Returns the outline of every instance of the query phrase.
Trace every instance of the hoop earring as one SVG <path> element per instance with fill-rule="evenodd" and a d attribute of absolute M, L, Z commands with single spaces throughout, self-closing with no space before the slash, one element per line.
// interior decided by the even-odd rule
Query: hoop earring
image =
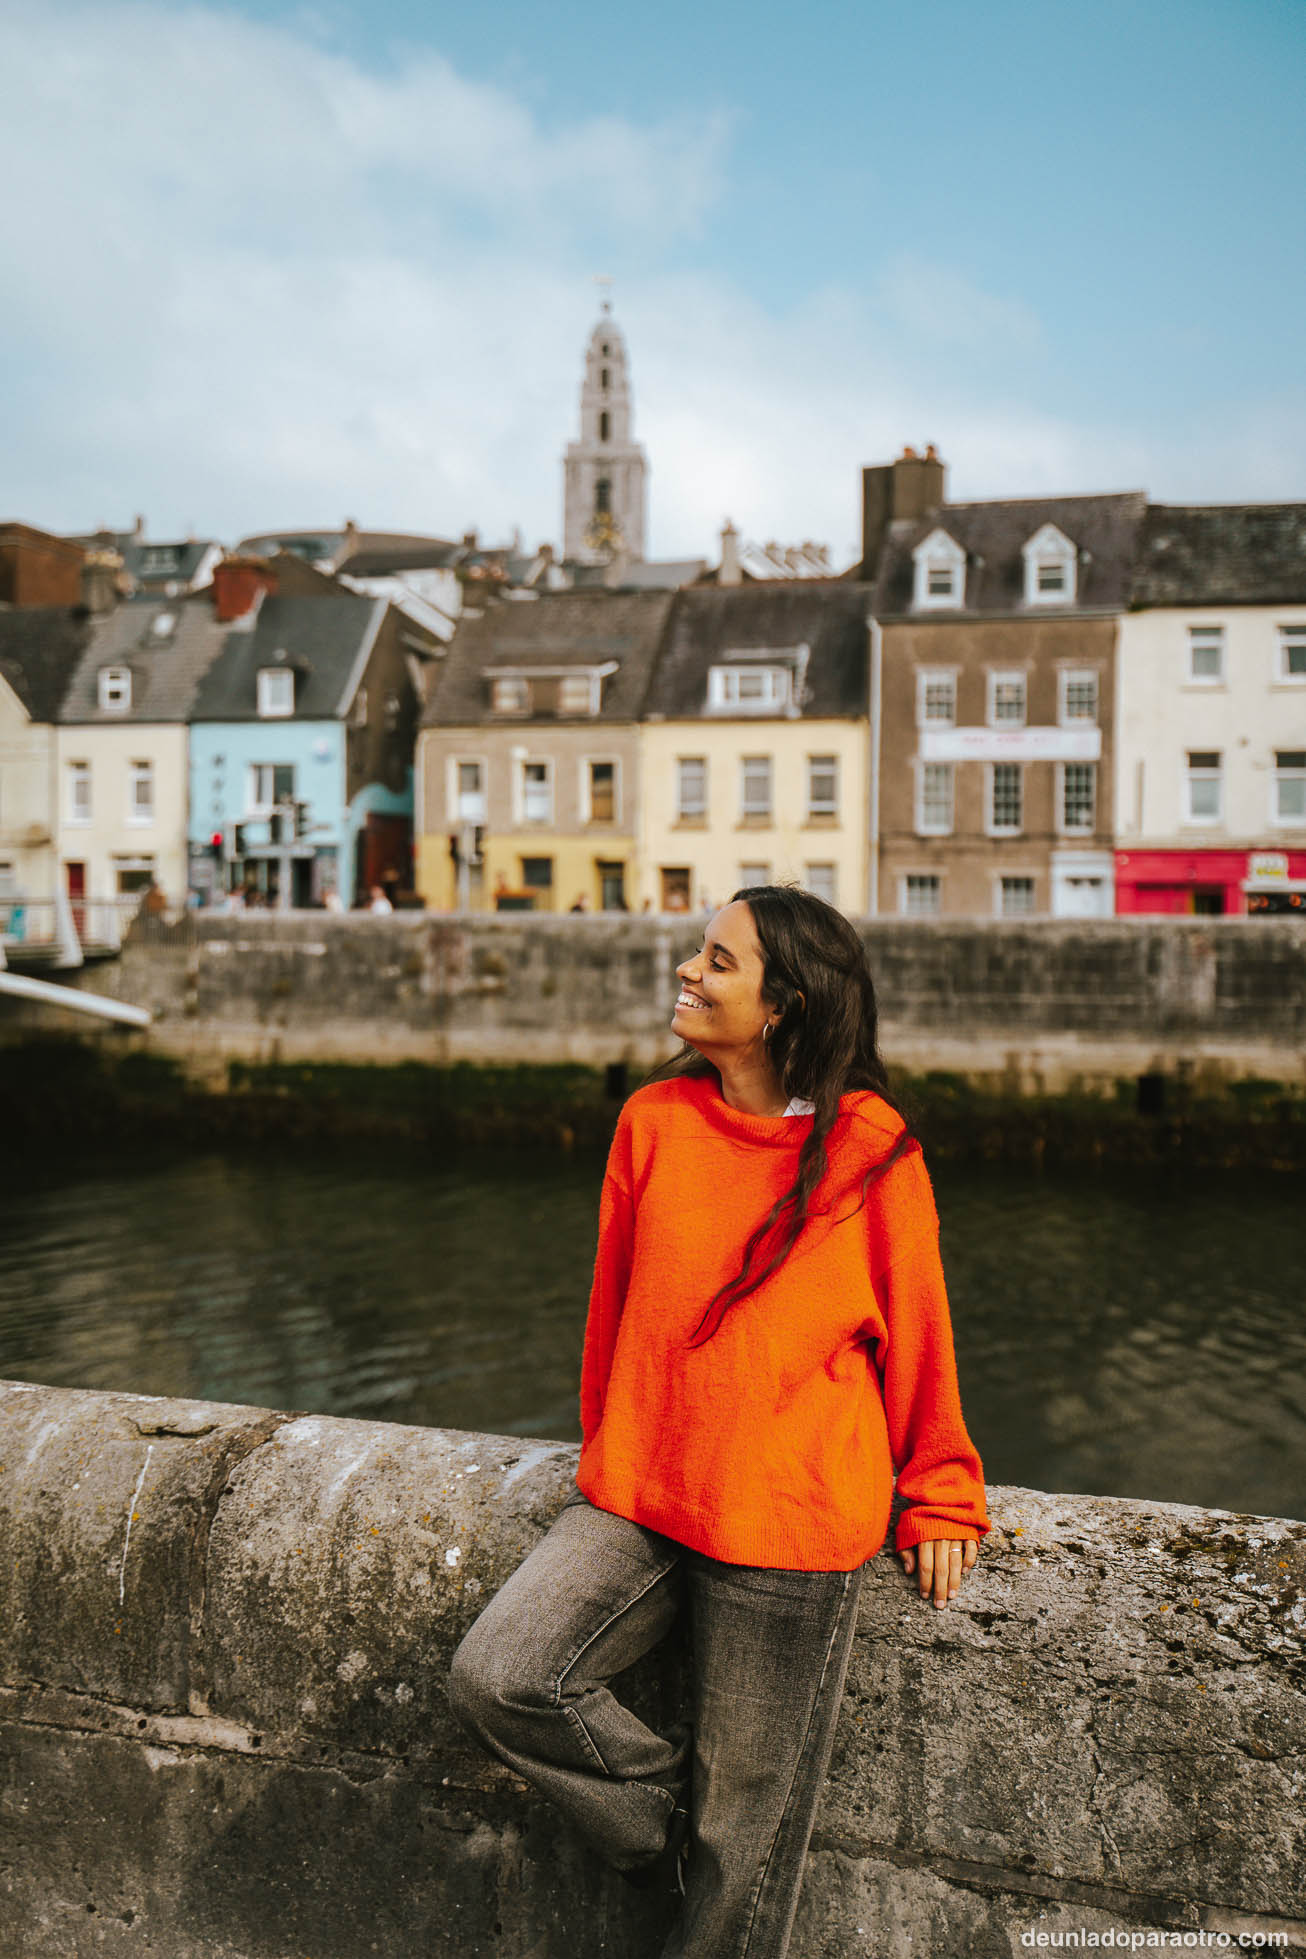
<path fill-rule="evenodd" d="M 772 1023 L 766 1023 L 762 1031 L 762 1038 L 764 1042 L 770 1039 L 772 1031 Z"/>

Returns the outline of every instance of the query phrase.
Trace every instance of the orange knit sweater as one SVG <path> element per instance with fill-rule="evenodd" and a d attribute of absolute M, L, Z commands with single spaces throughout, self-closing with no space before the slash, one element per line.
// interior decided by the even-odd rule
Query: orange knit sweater
<path fill-rule="evenodd" d="M 918 1149 L 905 1155 L 858 1201 L 862 1176 L 887 1155 L 903 1124 L 882 1099 L 864 1090 L 846 1094 L 827 1141 L 830 1165 L 790 1256 L 759 1290 L 728 1311 L 713 1337 L 695 1349 L 688 1342 L 711 1296 L 739 1270 L 746 1239 L 791 1182 L 813 1117 L 760 1118 L 730 1108 L 714 1075 L 676 1078 L 639 1090 L 625 1103 L 609 1153 L 582 1366 L 579 1487 L 592 1502 L 724 1562 L 775 1568 L 848 1571 L 872 1556 L 885 1540 L 895 1479 L 906 1504 L 895 1531 L 898 1549 L 929 1539 L 981 1537 L 987 1530 L 981 1465 L 961 1416 L 933 1193 Z"/>

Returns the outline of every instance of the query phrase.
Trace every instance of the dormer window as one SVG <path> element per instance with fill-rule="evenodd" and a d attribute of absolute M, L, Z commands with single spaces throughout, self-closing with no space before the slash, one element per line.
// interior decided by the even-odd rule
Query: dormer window
<path fill-rule="evenodd" d="M 257 713 L 264 718 L 290 717 L 294 711 L 294 672 L 288 667 L 260 669 L 257 678 Z"/>
<path fill-rule="evenodd" d="M 498 676 L 492 680 L 492 705 L 495 712 L 507 714 L 522 714 L 529 711 L 529 690 L 527 681 L 523 678 Z"/>
<path fill-rule="evenodd" d="M 1046 524 L 1022 548 L 1025 570 L 1025 604 L 1030 605 L 1069 604 L 1075 602 L 1078 552 L 1074 544 L 1054 524 Z"/>
<path fill-rule="evenodd" d="M 775 713 L 785 709 L 791 700 L 791 675 L 789 667 L 741 664 L 710 668 L 708 706 L 713 709 L 763 713 Z"/>
<path fill-rule="evenodd" d="M 964 604 L 966 558 L 963 548 L 943 530 L 935 530 L 913 552 L 915 572 L 913 605 L 915 610 L 957 608 Z"/>
<path fill-rule="evenodd" d="M 98 704 L 103 711 L 124 712 L 130 709 L 132 687 L 130 670 L 122 667 L 108 667 L 98 670 Z"/>
<path fill-rule="evenodd" d="M 561 715 L 590 715 L 597 711 L 597 702 L 595 698 L 595 681 L 587 671 L 561 676 L 558 681 L 557 712 Z"/>

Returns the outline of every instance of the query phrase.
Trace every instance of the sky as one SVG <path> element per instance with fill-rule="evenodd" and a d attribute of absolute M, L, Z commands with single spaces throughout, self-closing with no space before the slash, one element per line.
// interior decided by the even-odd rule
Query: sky
<path fill-rule="evenodd" d="M 343 524 L 536 543 L 561 537 L 561 451 L 576 434 L 583 350 L 606 274 L 631 357 L 636 435 L 649 454 L 649 555 L 713 557 L 727 516 L 748 539 L 825 542 L 841 566 L 857 556 L 860 467 L 934 441 L 954 499 L 1145 488 L 1158 501 L 1306 500 L 1306 146 L 1300 136 L 1306 33 L 1304 0 L 954 0 L 725 4 L 664 0 L 656 7 L 359 0 L 0 0 L 0 514 L 59 531 L 128 526 L 139 512 L 156 539 Z"/>

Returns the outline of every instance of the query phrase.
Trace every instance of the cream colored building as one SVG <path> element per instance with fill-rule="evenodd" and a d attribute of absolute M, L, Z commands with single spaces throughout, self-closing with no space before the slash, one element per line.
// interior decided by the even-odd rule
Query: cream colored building
<path fill-rule="evenodd" d="M 850 914 L 868 910 L 869 841 L 868 588 L 843 580 L 688 589 L 678 596 L 641 719 L 643 806 L 641 814 L 639 902 L 657 910 L 700 910 L 721 903 L 742 884 L 795 880 Z"/>
<path fill-rule="evenodd" d="M 70 607 L 0 607 L 0 901 L 7 926 L 11 903 L 44 906 L 41 929 L 46 937 L 52 931 L 51 903 L 59 886 L 57 849 L 57 749 L 55 720 L 89 635 L 85 620 Z"/>
<path fill-rule="evenodd" d="M 1149 507 L 1132 608 L 1120 619 L 1117 658 L 1115 814 L 1118 909 L 1127 912 L 1202 912 L 1232 915 L 1256 909 L 1255 896 L 1306 883 L 1306 505 Z"/>

